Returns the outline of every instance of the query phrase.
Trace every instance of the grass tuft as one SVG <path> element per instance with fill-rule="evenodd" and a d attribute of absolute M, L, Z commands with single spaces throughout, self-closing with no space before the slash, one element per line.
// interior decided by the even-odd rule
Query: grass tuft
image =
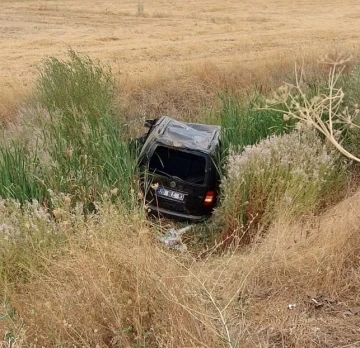
<path fill-rule="evenodd" d="M 269 110 L 259 110 L 256 105 L 259 98 L 254 96 L 247 104 L 231 96 L 229 97 L 223 97 L 222 100 L 223 105 L 220 114 L 220 120 L 222 128 L 222 142 L 224 151 L 227 153 L 230 147 L 235 147 L 241 152 L 246 146 L 255 144 L 273 134 L 278 135 L 291 131 L 295 123 L 285 121 L 281 112 Z"/>
<path fill-rule="evenodd" d="M 100 116 L 104 113 L 109 113 L 113 111 L 114 105 L 113 101 L 115 85 L 115 81 L 112 75 L 110 68 L 92 60 L 88 56 L 80 54 L 71 49 L 68 52 L 68 60 L 61 60 L 55 57 L 50 57 L 44 62 L 40 68 L 39 75 L 37 82 L 37 90 L 40 102 L 47 108 L 52 111 L 60 110 L 65 112 L 74 109 L 96 116 Z"/>
<path fill-rule="evenodd" d="M 130 152 L 128 144 L 127 128 L 116 110 L 113 96 L 114 84 L 110 69 L 98 63 L 94 63 L 89 57 L 80 55 L 70 49 L 68 61 L 61 61 L 53 56 L 44 62 L 37 85 L 37 90 L 41 111 L 28 109 L 28 112 L 37 115 L 23 115 L 22 133 L 26 135 L 14 142 L 4 142 L 0 148 L 1 157 L 0 164 L 0 193 L 3 198 L 11 197 L 22 202 L 34 199 L 50 207 L 51 202 L 47 193 L 49 189 L 57 193 L 69 194 L 74 202 L 83 201 L 85 210 L 94 209 L 94 204 L 111 191 L 113 199 L 117 198 L 131 205 L 136 202 L 136 185 L 132 182 L 136 172 L 136 160 Z"/>

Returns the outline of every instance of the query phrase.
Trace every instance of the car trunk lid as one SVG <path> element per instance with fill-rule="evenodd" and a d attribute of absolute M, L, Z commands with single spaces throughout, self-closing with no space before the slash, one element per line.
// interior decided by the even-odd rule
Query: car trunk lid
<path fill-rule="evenodd" d="M 209 213 L 213 205 L 213 201 L 215 198 L 215 191 L 210 192 L 207 183 L 209 160 L 205 155 L 199 152 L 189 151 L 176 149 L 163 146 L 157 146 L 154 151 L 149 161 L 149 170 L 151 185 L 152 189 L 148 190 L 147 200 L 151 206 L 164 209 L 182 214 L 201 215 Z"/>

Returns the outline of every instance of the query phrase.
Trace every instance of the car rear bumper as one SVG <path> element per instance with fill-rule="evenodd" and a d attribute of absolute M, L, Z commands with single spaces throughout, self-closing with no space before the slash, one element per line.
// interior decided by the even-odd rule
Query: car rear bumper
<path fill-rule="evenodd" d="M 190 220 L 198 222 L 204 221 L 210 217 L 210 215 L 204 215 L 200 216 L 185 214 L 168 210 L 158 207 L 150 205 L 151 206 L 147 206 L 148 210 L 149 213 L 157 216 L 160 215 L 165 217 L 169 217 L 179 219 L 186 220 Z"/>

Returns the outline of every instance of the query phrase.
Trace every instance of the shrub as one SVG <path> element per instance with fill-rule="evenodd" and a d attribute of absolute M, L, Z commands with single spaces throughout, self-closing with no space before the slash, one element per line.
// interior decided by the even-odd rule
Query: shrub
<path fill-rule="evenodd" d="M 314 211 L 321 201 L 326 198 L 327 194 L 339 188 L 338 184 L 343 178 L 342 171 L 336 166 L 337 155 L 328 149 L 317 136 L 312 133 L 299 133 L 295 131 L 289 134 L 278 136 L 272 136 L 252 146 L 248 146 L 240 153 L 231 148 L 227 163 L 226 170 L 227 174 L 222 183 L 222 205 L 216 210 L 215 215 L 222 223 L 225 236 L 234 234 L 242 236 L 249 228 L 250 223 L 253 228 L 264 227 L 269 225 L 277 215 L 285 209 L 294 217 Z"/>

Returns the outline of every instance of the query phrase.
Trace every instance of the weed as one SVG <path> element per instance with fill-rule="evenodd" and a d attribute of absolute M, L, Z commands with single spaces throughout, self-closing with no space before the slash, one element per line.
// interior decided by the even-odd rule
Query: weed
<path fill-rule="evenodd" d="M 248 104 L 244 104 L 233 97 L 223 97 L 222 100 L 223 104 L 220 116 L 220 120 L 222 128 L 222 142 L 224 151 L 228 152 L 229 147 L 236 147 L 240 151 L 249 145 L 253 145 L 273 134 L 281 135 L 292 130 L 295 123 L 284 121 L 281 111 L 259 110 L 254 106 L 259 97 L 255 97 L 250 100 Z"/>
<path fill-rule="evenodd" d="M 44 175 L 40 161 L 36 151 L 31 152 L 22 144 L 16 141 L 12 141 L 10 144 L 0 147 L 0 196 L 4 198 L 12 198 L 17 199 L 22 203 L 28 200 L 35 199 L 41 202 L 45 202 L 47 199 L 47 188 Z"/>
<path fill-rule="evenodd" d="M 285 209 L 295 218 L 305 213 L 313 212 L 323 198 L 341 187 L 340 183 L 344 176 L 336 164 L 337 156 L 323 145 L 320 139 L 313 134 L 301 134 L 293 133 L 280 136 L 272 136 L 253 146 L 247 146 L 241 153 L 231 149 L 226 168 L 227 174 L 222 183 L 222 205 L 216 210 L 216 215 L 223 223 L 225 235 L 239 234 L 243 241 L 248 241 L 250 236 L 248 232 L 250 222 L 255 229 L 267 227 Z"/>
<path fill-rule="evenodd" d="M 360 159 L 343 147 L 342 140 L 343 134 L 347 134 L 353 129 L 360 131 L 360 126 L 358 123 L 360 109 L 357 104 L 353 106 L 344 105 L 344 93 L 342 87 L 337 84 L 350 58 L 342 58 L 341 56 L 334 58 L 327 57 L 322 62 L 330 67 L 328 80 L 324 93 L 320 88 L 315 95 L 310 94 L 302 85 L 303 68 L 296 72 L 296 84 L 286 83 L 279 88 L 277 93 L 275 93 L 273 99 L 267 101 L 269 105 L 266 109 L 279 112 L 283 111 L 284 118 L 298 121 L 298 128 L 307 128 L 314 129 L 327 139 L 339 152 L 353 161 L 360 162 Z M 281 110 L 273 104 L 282 106 Z"/>
<path fill-rule="evenodd" d="M 20 341 L 22 336 L 24 332 L 24 324 L 22 318 L 18 318 L 18 313 L 17 315 L 16 310 L 11 304 L 10 300 L 6 295 L 1 303 L 0 301 L 0 321 L 7 323 L 7 328 L 4 334 L 3 340 L 0 343 L 0 344 L 4 344 L 9 348 L 13 347 L 16 343 Z"/>
<path fill-rule="evenodd" d="M 5 198 L 10 197 L 22 202 L 34 199 L 50 207 L 51 201 L 48 195 L 48 190 L 70 194 L 74 203 L 79 200 L 83 202 L 85 211 L 94 209 L 95 202 L 101 199 L 104 193 L 116 188 L 118 193 L 113 198 L 117 197 L 131 205 L 136 201 L 137 189 L 132 180 L 136 171 L 136 160 L 130 152 L 127 135 L 127 129 L 116 112 L 113 99 L 114 82 L 110 69 L 94 62 L 87 56 L 81 56 L 70 49 L 68 61 L 61 61 L 53 57 L 44 62 L 37 84 L 37 91 L 40 103 L 47 108 L 47 112 L 41 112 L 29 122 L 30 117 L 22 124 L 23 132 L 31 134 L 16 141 L 4 142 L 0 149 L 1 156 L 0 165 L 0 195 Z"/>
<path fill-rule="evenodd" d="M 104 114 L 100 117 L 93 117 L 93 115 L 80 112 L 75 111 L 62 114 L 57 121 L 47 125 L 44 131 L 44 143 L 54 164 L 49 170 L 48 185 L 58 192 L 70 193 L 75 198 L 85 201 L 92 201 L 100 199 L 104 191 L 117 188 L 117 196 L 124 202 L 134 202 L 134 193 L 136 189 L 132 182 L 136 172 L 136 160 L 132 154 L 122 125 L 110 115 Z"/>
<path fill-rule="evenodd" d="M 70 48 L 68 54 L 68 60 L 61 60 L 55 57 L 50 57 L 44 62 L 40 68 L 39 75 L 37 82 L 37 91 L 40 103 L 50 110 L 66 112 L 75 108 L 76 110 L 91 114 L 95 117 L 100 116 L 105 113 L 112 112 L 114 107 L 113 98 L 115 83 L 110 68 L 99 63 L 92 61 L 88 56 L 79 54 Z"/>

